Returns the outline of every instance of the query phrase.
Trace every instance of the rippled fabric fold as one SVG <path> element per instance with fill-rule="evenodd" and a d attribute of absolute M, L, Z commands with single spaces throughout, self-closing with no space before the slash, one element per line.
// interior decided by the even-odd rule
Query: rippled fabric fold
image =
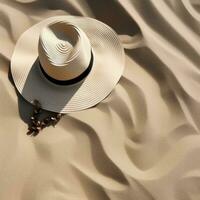
<path fill-rule="evenodd" d="M 119 200 L 130 200 L 134 199 L 145 200 L 183 200 L 188 199 L 199 200 L 200 196 L 199 186 L 200 162 L 200 138 L 199 134 L 200 124 L 200 5 L 198 0 L 92 0 L 66 0 L 50 1 L 36 0 L 2 0 L 0 4 L 0 101 L 0 123 L 0 200 L 48 199 Z M 67 14 L 86 16 L 96 18 L 111 26 L 118 34 L 126 53 L 126 66 L 123 76 L 113 92 L 97 106 L 85 111 L 71 114 L 63 118 L 55 129 L 51 128 L 47 129 L 37 138 L 27 138 L 25 134 L 26 125 L 20 117 L 26 114 L 25 108 L 30 108 L 29 104 L 21 98 L 17 97 L 7 77 L 10 59 L 17 39 L 31 25 L 51 16 Z M 20 109 L 24 108 L 23 113 Z"/>

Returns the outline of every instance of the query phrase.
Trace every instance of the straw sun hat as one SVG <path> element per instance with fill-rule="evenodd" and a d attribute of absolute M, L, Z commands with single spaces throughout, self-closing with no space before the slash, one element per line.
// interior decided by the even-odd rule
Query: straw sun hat
<path fill-rule="evenodd" d="M 56 16 L 44 20 L 34 25 L 22 34 L 15 47 L 11 61 L 11 72 L 16 87 L 19 92 L 27 101 L 32 103 L 35 98 L 41 103 L 43 109 L 59 113 L 67 113 L 86 109 L 95 105 L 104 99 L 113 89 L 122 75 L 124 67 L 124 51 L 116 33 L 108 26 L 101 22 L 91 18 L 86 17 L 68 16 Z"/>

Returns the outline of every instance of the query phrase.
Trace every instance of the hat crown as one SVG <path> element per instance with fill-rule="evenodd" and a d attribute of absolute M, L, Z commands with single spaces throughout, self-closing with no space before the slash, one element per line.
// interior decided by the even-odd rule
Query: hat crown
<path fill-rule="evenodd" d="M 90 42 L 85 33 L 78 27 L 70 23 L 64 21 L 55 22 L 50 24 L 43 28 L 40 34 L 38 46 L 39 60 L 44 71 L 51 77 L 57 80 L 65 81 L 73 79 L 81 75 L 86 70 L 89 65 L 91 58 L 91 47 Z"/>

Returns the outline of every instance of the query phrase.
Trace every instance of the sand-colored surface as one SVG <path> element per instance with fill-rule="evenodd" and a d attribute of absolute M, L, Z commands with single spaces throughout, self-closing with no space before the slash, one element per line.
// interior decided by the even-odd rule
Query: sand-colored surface
<path fill-rule="evenodd" d="M 195 0 L 39 0 L 0 0 L 0 200 L 124 200 L 200 200 L 200 72 L 200 2 Z M 30 106 L 22 98 L 17 96 L 13 87 L 8 78 L 8 73 L 10 61 L 15 44 L 22 33 L 34 24 L 48 17 L 63 14 L 87 16 L 101 20 L 111 26 L 118 34 L 126 50 L 126 64 L 124 74 L 116 88 L 109 97 L 95 107 L 88 110 L 66 115 L 55 128 L 48 128 L 35 138 L 26 136 L 27 125 L 23 120 L 29 116 Z"/>

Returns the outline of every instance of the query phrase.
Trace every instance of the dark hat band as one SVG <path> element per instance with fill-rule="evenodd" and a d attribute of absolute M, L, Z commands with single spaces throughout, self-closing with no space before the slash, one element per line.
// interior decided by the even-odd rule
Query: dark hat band
<path fill-rule="evenodd" d="M 74 84 L 84 79 L 90 72 L 92 68 L 93 64 L 94 57 L 92 51 L 91 52 L 91 57 L 90 62 L 86 70 L 77 77 L 73 78 L 73 79 L 61 81 L 62 80 L 57 80 L 48 75 L 44 70 L 43 67 L 42 68 L 40 61 L 39 64 L 40 68 L 45 77 L 50 81 L 58 85 L 69 85 Z"/>

